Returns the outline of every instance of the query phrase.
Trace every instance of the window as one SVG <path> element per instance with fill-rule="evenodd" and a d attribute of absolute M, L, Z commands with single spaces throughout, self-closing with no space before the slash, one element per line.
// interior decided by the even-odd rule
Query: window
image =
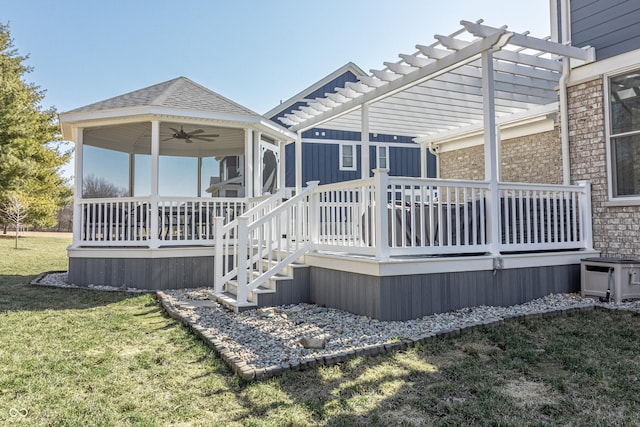
<path fill-rule="evenodd" d="M 351 144 L 340 144 L 340 163 L 339 168 L 341 170 L 356 171 L 355 154 L 354 156 L 355 150 L 355 145 Z"/>
<path fill-rule="evenodd" d="M 388 148 L 384 146 L 378 146 L 377 149 L 377 167 L 381 169 L 383 169 L 388 168 L 387 157 Z"/>
<path fill-rule="evenodd" d="M 640 197 L 640 69 L 633 72 L 611 77 L 609 81 L 609 135 L 611 170 L 611 189 L 612 197 L 619 198 Z"/>

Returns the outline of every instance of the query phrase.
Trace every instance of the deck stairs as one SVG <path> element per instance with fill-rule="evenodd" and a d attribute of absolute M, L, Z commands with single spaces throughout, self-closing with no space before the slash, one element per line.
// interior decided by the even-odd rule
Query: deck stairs
<path fill-rule="evenodd" d="M 213 298 L 218 302 L 230 310 L 236 312 L 240 312 L 256 308 L 299 303 L 307 301 L 304 298 L 306 288 L 308 288 L 308 272 L 309 266 L 305 265 L 302 258 L 297 260 L 287 265 L 283 270 L 269 278 L 262 284 L 249 292 L 246 303 L 240 305 L 237 300 L 238 285 L 237 278 L 232 279 L 225 282 L 222 292 L 213 292 Z M 269 262 L 266 258 L 263 262 L 265 268 L 270 265 L 276 265 L 275 261 Z M 261 274 L 255 270 L 252 277 L 256 278 Z"/>
<path fill-rule="evenodd" d="M 224 225 L 217 223 L 216 253 L 214 257 L 216 276 L 212 298 L 235 312 L 260 307 L 290 304 L 309 301 L 308 273 L 309 268 L 303 264 L 304 255 L 312 248 L 309 236 L 308 206 L 310 193 L 316 184 L 291 197 L 286 197 L 280 193 L 261 201 L 239 217 Z"/>

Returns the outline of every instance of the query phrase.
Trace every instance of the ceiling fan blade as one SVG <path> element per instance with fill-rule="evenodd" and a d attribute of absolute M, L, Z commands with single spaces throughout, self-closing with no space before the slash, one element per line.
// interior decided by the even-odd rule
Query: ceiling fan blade
<path fill-rule="evenodd" d="M 185 138 L 185 142 L 188 143 L 192 143 L 193 141 L 191 139 L 187 138 Z"/>
<path fill-rule="evenodd" d="M 201 129 L 199 129 L 195 130 L 187 133 L 190 135 L 193 135 L 202 133 L 205 131 Z"/>
<path fill-rule="evenodd" d="M 180 131 L 174 128 L 170 127 L 168 128 L 176 134 L 178 134 Z"/>
<path fill-rule="evenodd" d="M 167 137 L 169 138 L 165 138 L 160 141 L 164 141 L 162 142 L 167 141 L 174 139 L 173 137 Z"/>
<path fill-rule="evenodd" d="M 219 134 L 201 134 L 203 135 L 199 135 L 196 137 L 200 138 L 204 137 L 209 138 L 216 138 L 220 136 Z"/>
<path fill-rule="evenodd" d="M 212 139 L 199 137 L 195 136 L 197 137 L 193 137 L 193 139 L 196 139 L 200 141 L 209 142 L 214 142 L 215 140 L 216 139 Z"/>

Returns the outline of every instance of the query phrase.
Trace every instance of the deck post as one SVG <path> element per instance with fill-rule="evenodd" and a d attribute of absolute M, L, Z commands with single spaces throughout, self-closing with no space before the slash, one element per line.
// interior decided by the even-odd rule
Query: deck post
<path fill-rule="evenodd" d="M 222 293 L 224 284 L 223 281 L 224 274 L 223 267 L 223 258 L 224 248 L 226 244 L 223 239 L 223 230 L 225 218 L 223 217 L 214 217 L 214 238 L 215 242 L 214 267 L 214 291 L 217 293 Z"/>
<path fill-rule="evenodd" d="M 240 216 L 238 219 L 237 253 L 238 259 L 237 263 L 238 267 L 237 278 L 237 287 L 236 300 L 239 307 L 246 305 L 247 301 L 248 269 L 249 267 L 249 255 L 250 251 L 249 244 L 248 227 L 249 217 L 245 216 Z"/>
<path fill-rule="evenodd" d="M 580 207 L 580 221 L 581 237 L 584 243 L 584 249 L 589 250 L 593 250 L 592 214 L 591 197 L 591 182 L 587 180 L 580 180 L 575 183 L 583 188 L 583 192 L 580 195 L 579 199 Z"/>
<path fill-rule="evenodd" d="M 499 166 L 498 143 L 495 112 L 494 73 L 493 56 L 491 51 L 485 51 L 481 53 L 482 75 L 482 90 L 484 125 L 484 137 L 485 179 L 489 184 L 488 203 L 486 204 L 487 226 L 487 234 L 490 251 L 492 255 L 499 256 L 501 243 L 500 234 L 500 197 L 498 184 L 499 178 Z"/>
<path fill-rule="evenodd" d="M 389 260 L 389 245 L 388 232 L 389 228 L 388 207 L 388 184 L 389 180 L 388 175 L 389 169 L 374 169 L 374 193 L 373 220 L 370 225 L 374 226 L 376 251 L 376 258 L 381 261 Z"/>
<path fill-rule="evenodd" d="M 308 200 L 308 213 L 309 235 L 310 242 L 312 246 L 319 242 L 320 228 L 320 196 L 316 189 L 320 181 L 310 181 L 306 183 L 309 189 Z"/>

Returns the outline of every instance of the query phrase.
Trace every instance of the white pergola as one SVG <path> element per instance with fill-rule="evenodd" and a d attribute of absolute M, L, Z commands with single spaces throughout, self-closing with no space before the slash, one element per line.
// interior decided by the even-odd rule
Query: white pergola
<path fill-rule="evenodd" d="M 362 132 L 361 171 L 367 171 L 369 163 L 369 133 L 393 134 L 415 136 L 422 148 L 423 175 L 427 144 L 468 132 L 484 130 L 486 180 L 496 183 L 499 178 L 496 125 L 502 122 L 516 121 L 540 111 L 558 110 L 558 87 L 569 70 L 569 60 L 588 62 L 595 60 L 594 48 L 576 48 L 551 41 L 509 31 L 506 26 L 497 28 L 484 25 L 481 19 L 476 22 L 461 21 L 462 28 L 448 36 L 435 35 L 436 41 L 430 45 L 416 45 L 417 51 L 411 54 L 399 54 L 400 60 L 395 62 L 385 62 L 382 70 L 371 70 L 371 75 L 359 77 L 359 82 L 351 83 L 321 98 L 307 100 L 307 104 L 279 119 L 298 133 L 296 152 L 296 186 L 301 187 L 301 132 L 320 125 L 326 128 Z"/>

